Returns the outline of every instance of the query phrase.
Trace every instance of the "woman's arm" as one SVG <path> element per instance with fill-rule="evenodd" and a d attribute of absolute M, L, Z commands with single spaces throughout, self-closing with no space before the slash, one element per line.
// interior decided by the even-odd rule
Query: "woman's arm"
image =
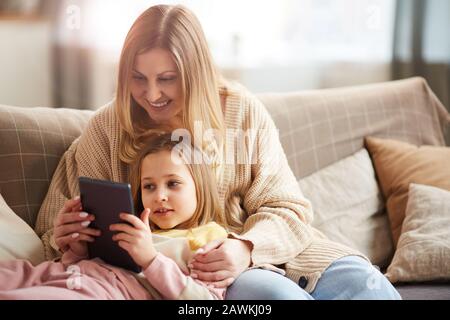
<path fill-rule="evenodd" d="M 86 128 L 80 137 L 76 139 L 62 157 L 53 176 L 49 189 L 39 211 L 36 223 L 35 230 L 43 242 L 45 250 L 46 258 L 49 260 L 60 256 L 61 252 L 55 242 L 53 235 L 53 223 L 58 213 L 66 201 L 79 194 L 78 179 L 79 176 L 87 176 L 100 179 L 119 179 L 119 174 L 118 161 L 112 158 L 111 143 L 117 143 L 109 128 L 118 125 L 114 123 L 115 119 L 113 105 L 107 105 L 96 113 L 90 120 Z"/>
<path fill-rule="evenodd" d="M 257 129 L 257 134 L 254 142 L 257 161 L 251 165 L 252 182 L 244 197 L 243 206 L 248 215 L 242 233 L 238 235 L 232 232 L 232 238 L 250 241 L 253 245 L 251 255 L 252 265 L 269 264 L 276 265 L 286 263 L 302 252 L 312 242 L 312 236 L 309 224 L 313 216 L 311 204 L 303 195 L 298 185 L 297 180 L 289 166 L 287 159 L 278 136 L 278 131 L 270 115 L 260 101 L 255 98 L 249 98 L 250 103 L 251 127 Z"/>
<path fill-rule="evenodd" d="M 204 254 L 196 254 L 194 264 L 194 273 L 203 281 L 214 281 L 217 286 L 227 285 L 249 266 L 244 264 L 249 260 L 252 267 L 284 264 L 300 254 L 312 242 L 312 236 L 309 224 L 312 220 L 312 209 L 309 201 L 303 197 L 295 177 L 290 168 L 278 136 L 278 131 L 271 117 L 261 102 L 252 96 L 244 96 L 244 108 L 248 108 L 248 118 L 244 120 L 246 124 L 244 130 L 256 130 L 252 151 L 256 157 L 256 163 L 238 166 L 236 170 L 244 170 L 244 172 L 236 172 L 236 176 L 251 176 L 251 183 L 244 196 L 243 205 L 248 217 L 244 224 L 242 234 L 230 233 L 229 239 L 214 246 L 207 246 Z M 243 244 L 231 242 L 241 240 Z M 236 265 L 236 261 L 242 262 Z M 250 175 L 246 174 L 250 170 Z"/>
<path fill-rule="evenodd" d="M 44 246 L 46 259 L 49 260 L 54 259 L 61 256 L 61 252 L 58 247 L 53 236 L 54 228 L 54 222 L 60 210 L 64 205 L 68 199 L 72 199 L 76 192 L 73 185 L 78 175 L 74 155 L 79 139 L 76 139 L 62 157 L 52 178 L 49 189 L 39 211 L 35 227 L 36 233 L 40 236 Z"/>

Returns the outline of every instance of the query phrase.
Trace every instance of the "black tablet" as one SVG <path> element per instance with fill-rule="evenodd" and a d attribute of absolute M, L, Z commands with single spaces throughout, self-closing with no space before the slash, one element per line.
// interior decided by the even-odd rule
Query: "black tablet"
<path fill-rule="evenodd" d="M 101 235 L 95 238 L 95 242 L 87 242 L 89 255 L 90 258 L 100 257 L 106 263 L 136 272 L 140 272 L 141 268 L 136 264 L 127 251 L 121 248 L 112 238 L 116 231 L 109 231 L 109 225 L 119 223 L 128 223 L 118 217 L 121 212 L 135 213 L 130 185 L 126 183 L 119 183 L 106 180 L 100 180 L 84 177 L 79 177 L 79 185 L 81 201 L 84 211 L 95 216 L 95 220 L 88 226 L 101 231 Z"/>

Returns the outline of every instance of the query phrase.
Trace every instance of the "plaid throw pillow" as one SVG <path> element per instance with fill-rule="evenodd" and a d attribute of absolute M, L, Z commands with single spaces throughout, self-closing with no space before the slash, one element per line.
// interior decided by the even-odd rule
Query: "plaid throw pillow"
<path fill-rule="evenodd" d="M 12 210 L 33 228 L 37 214 L 48 189 L 53 174 L 62 155 L 70 145 L 82 132 L 93 112 L 88 110 L 41 108 L 25 108 L 0 105 L 0 192 L 6 202 Z"/>

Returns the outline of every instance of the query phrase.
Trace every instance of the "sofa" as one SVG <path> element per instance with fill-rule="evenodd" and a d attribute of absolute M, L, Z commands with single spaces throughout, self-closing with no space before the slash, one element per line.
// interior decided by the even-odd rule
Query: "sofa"
<path fill-rule="evenodd" d="M 396 251 L 396 243 L 393 239 L 384 196 L 375 170 L 365 144 L 365 137 L 393 139 L 418 146 L 424 145 L 440 147 L 446 147 L 445 135 L 450 121 L 450 116 L 422 78 L 413 78 L 405 80 L 342 88 L 281 93 L 264 93 L 256 95 L 267 108 L 279 130 L 280 139 L 291 167 L 305 196 L 311 200 L 315 214 L 313 225 L 333 240 L 355 247 L 369 257 L 374 265 L 386 272 Z M 48 189 L 54 171 L 63 153 L 81 133 L 94 111 L 44 107 L 26 108 L 0 105 L 0 261 L 15 258 L 27 259 L 37 264 L 45 258 L 37 236 L 33 230 L 37 214 Z M 395 282 L 403 299 L 450 299 L 450 283 L 446 277 L 422 281 Z"/>

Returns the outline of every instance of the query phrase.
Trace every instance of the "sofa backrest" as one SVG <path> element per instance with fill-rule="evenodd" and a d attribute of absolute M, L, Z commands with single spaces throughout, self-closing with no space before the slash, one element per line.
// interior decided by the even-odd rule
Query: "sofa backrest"
<path fill-rule="evenodd" d="M 430 89 L 425 80 L 421 78 L 411 78 L 411 79 L 368 85 L 343 88 L 286 93 L 262 94 L 258 96 L 272 116 L 279 130 L 280 138 L 290 165 L 298 180 L 359 151 L 363 146 L 363 138 L 368 135 L 401 140 L 418 145 L 445 145 L 444 132 L 450 121 L 449 114 Z"/>
<path fill-rule="evenodd" d="M 356 87 L 288 93 L 263 94 L 258 96 L 272 115 L 276 124 L 280 131 L 280 138 L 292 169 L 299 179 L 354 153 L 363 147 L 363 136 L 369 135 L 394 138 L 417 144 L 444 145 L 443 131 L 450 117 L 422 78 L 414 78 L 408 80 Z M 52 176 L 61 157 L 70 144 L 79 136 L 94 111 L 67 109 L 39 108 L 25 108 L 0 105 L 0 193 L 11 208 L 33 228 L 41 204 L 47 192 Z"/>
<path fill-rule="evenodd" d="M 49 187 L 50 181 L 62 155 L 70 145 L 81 133 L 93 112 L 73 109 L 35 108 L 27 108 L 6 106 L 0 105 L 0 193 L 13 211 L 33 228 L 40 207 Z"/>

